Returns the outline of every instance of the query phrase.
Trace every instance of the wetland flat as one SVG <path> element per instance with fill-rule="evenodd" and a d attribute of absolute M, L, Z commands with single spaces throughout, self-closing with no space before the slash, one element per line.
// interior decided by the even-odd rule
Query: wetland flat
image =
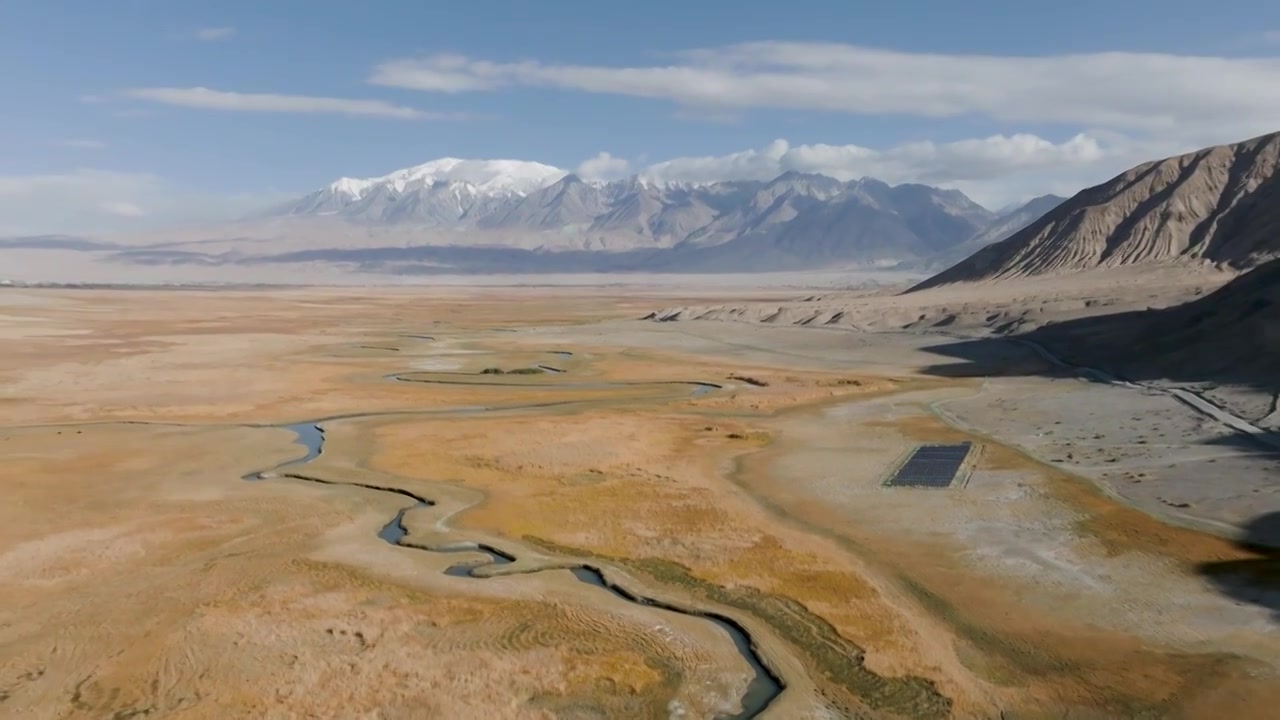
<path fill-rule="evenodd" d="M 659 289 L 417 289 L 243 291 L 9 290 L 0 293 L 0 492 L 0 716 L 19 718 L 181 717 L 606 718 L 1266 717 L 1280 700 L 1280 651 L 1272 555 L 1111 489 L 1117 470 L 1157 472 L 1128 436 L 1094 437 L 1112 406 L 1094 401 L 1099 387 L 1023 373 L 1041 360 L 1024 347 L 994 350 L 977 372 L 935 374 L 944 339 L 725 322 L 652 323 L 638 318 L 682 299 Z M 884 486 L 889 472 L 918 445 L 973 443 L 960 484 L 924 491 Z M 1232 468 L 1267 461 L 1254 450 L 1213 449 Z M 1170 434 L 1164 453 L 1194 456 L 1197 437 Z M 1229 497 L 1209 506 L 1225 522 L 1248 519 Z M 1089 446 L 1076 465 L 1044 433 Z M 1181 429 L 1177 406 L 1160 405 L 1162 422 Z"/>

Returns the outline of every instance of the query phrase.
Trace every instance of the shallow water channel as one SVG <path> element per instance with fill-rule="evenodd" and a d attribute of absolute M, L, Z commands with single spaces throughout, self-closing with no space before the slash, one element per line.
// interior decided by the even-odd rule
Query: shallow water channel
<path fill-rule="evenodd" d="M 740 701 L 742 709 L 738 713 L 718 715 L 716 720 L 747 720 L 760 714 L 784 690 L 781 681 L 766 665 L 745 628 L 731 618 L 717 613 L 683 609 L 653 598 L 638 594 L 609 580 L 600 567 L 581 564 L 557 569 L 568 569 L 579 581 L 602 588 L 624 601 L 705 620 L 714 624 L 728 634 L 753 675 Z M 410 510 L 433 505 L 432 501 L 401 489 L 323 480 L 292 475 L 293 479 L 326 484 L 347 484 L 381 492 L 389 492 L 413 499 L 413 503 L 402 508 L 378 533 L 379 538 L 392 545 L 420 551 L 441 553 L 460 552 L 480 553 L 489 557 L 486 561 L 450 565 L 445 571 L 446 575 L 484 580 L 471 572 L 478 567 L 499 566 L 514 563 L 515 557 L 499 549 L 483 544 L 463 542 L 441 549 L 429 549 L 400 543 L 409 534 L 403 524 L 404 515 Z M 293 432 L 296 443 L 307 449 L 303 456 L 268 469 L 244 475 L 244 479 L 252 481 L 270 479 L 286 468 L 296 470 L 318 458 L 323 451 L 324 433 L 321 424 L 324 419 L 276 426 Z M 665 383 L 690 385 L 692 395 L 700 395 L 720 387 L 711 383 L 697 382 Z M 585 387 L 614 387 L 639 383 L 599 383 L 557 384 L 548 387 L 580 388 Z M 411 382 L 434 382 L 430 380 L 411 380 L 390 374 L 389 379 Z M 573 354 L 563 351 L 555 354 L 565 358 Z M 483 412 L 484 408 L 468 409 L 466 411 Z"/>

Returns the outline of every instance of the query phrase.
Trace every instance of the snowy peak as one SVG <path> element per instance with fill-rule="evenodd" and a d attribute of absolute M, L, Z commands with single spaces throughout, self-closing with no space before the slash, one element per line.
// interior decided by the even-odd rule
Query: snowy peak
<path fill-rule="evenodd" d="M 455 158 L 441 158 L 423 164 L 395 171 L 380 177 L 361 179 L 343 177 L 326 187 L 330 194 L 357 200 L 363 199 L 373 188 L 386 187 L 399 194 L 417 188 L 468 187 L 477 194 L 489 196 L 526 195 L 541 189 L 559 180 L 567 174 L 565 170 L 535 162 L 511 160 L 471 160 Z"/>
<path fill-rule="evenodd" d="M 410 183 L 429 185 L 460 182 L 473 186 L 479 193 L 486 195 L 526 195 L 556 182 L 567 174 L 565 170 L 535 162 L 511 160 L 468 160 L 453 158 L 443 158 L 420 165 L 397 171 L 383 177 L 372 179 L 375 184 L 391 184 L 401 190 Z"/>
<path fill-rule="evenodd" d="M 344 177 L 331 184 L 327 188 L 333 195 L 344 196 L 354 200 L 362 198 L 367 191 L 374 183 L 370 180 L 363 180 L 354 178 Z"/>
<path fill-rule="evenodd" d="M 468 217 L 489 212 L 496 203 L 521 199 L 555 184 L 569 173 L 561 169 L 535 162 L 512 160 L 472 160 L 447 157 L 372 178 L 344 177 L 270 214 L 277 215 L 338 215 L 351 220 L 384 224 L 408 222 L 430 226 L 441 226 L 456 223 Z"/>

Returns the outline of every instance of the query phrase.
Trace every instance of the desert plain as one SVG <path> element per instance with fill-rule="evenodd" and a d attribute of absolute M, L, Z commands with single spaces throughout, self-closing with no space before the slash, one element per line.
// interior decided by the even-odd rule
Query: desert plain
<path fill-rule="evenodd" d="M 797 290 L 440 287 L 144 290 L 13 288 L 0 293 L 0 716 L 11 718 L 931 718 L 1269 718 L 1280 703 L 1280 590 L 1274 541 L 1280 455 L 1162 392 L 1093 381 L 1014 341 L 964 339 L 965 298 L 807 297 Z M 885 487 L 886 475 L 919 443 L 974 442 L 963 478 L 947 489 Z M 1070 298 L 1037 306 L 1046 314 L 1107 299 Z M 1028 305 L 1014 289 L 981 313 Z M 814 304 L 844 307 L 811 323 Z M 872 320 L 900 315 L 891 332 Z"/>

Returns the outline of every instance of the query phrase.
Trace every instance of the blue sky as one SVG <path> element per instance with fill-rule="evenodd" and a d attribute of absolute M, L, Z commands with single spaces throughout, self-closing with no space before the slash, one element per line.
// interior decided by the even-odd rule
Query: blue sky
<path fill-rule="evenodd" d="M 672 159 L 652 173 L 707 180 L 799 169 L 957 186 L 989 205 L 1041 191 L 1069 192 L 1149 157 L 1280 129 L 1280 4 L 1264 0 L 1232 0 L 1229 13 L 1202 2 L 1130 0 L 1063 3 L 926 1 L 753 3 L 718 0 L 628 3 L 553 1 L 396 2 L 131 0 L 10 0 L 0 7 L 0 147 L 0 231 L 41 231 L 162 219 L 203 218 L 310 190 L 340 176 L 373 176 L 442 156 L 533 160 L 572 169 L 603 151 L 612 159 L 583 166 L 607 176 L 640 171 Z"/>

